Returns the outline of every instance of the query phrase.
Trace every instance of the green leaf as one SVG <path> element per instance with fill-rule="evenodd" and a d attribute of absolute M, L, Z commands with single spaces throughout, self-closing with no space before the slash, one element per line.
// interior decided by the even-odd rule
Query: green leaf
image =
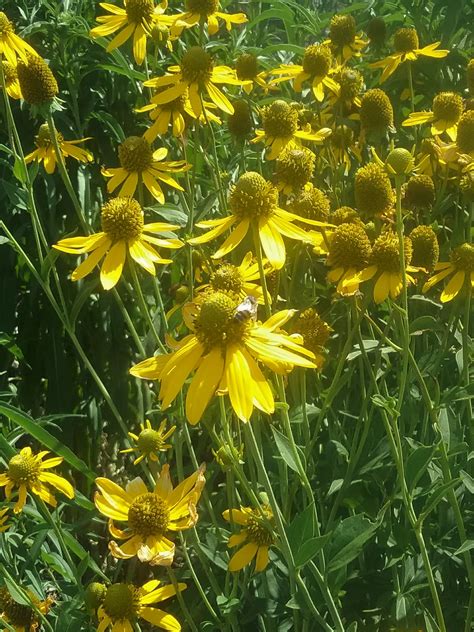
<path fill-rule="evenodd" d="M 449 490 L 453 488 L 460 483 L 460 479 L 456 478 L 442 485 L 435 490 L 430 497 L 426 502 L 423 510 L 420 514 L 419 519 L 420 523 L 426 519 L 430 512 L 434 510 L 439 503 L 446 495 Z"/>
<path fill-rule="evenodd" d="M 455 551 L 454 555 L 458 555 L 471 550 L 474 548 L 474 540 L 467 540 Z"/>
<path fill-rule="evenodd" d="M 291 523 L 286 529 L 289 545 L 295 556 L 304 542 L 312 538 L 316 532 L 315 523 L 314 502 L 296 516 Z"/>
<path fill-rule="evenodd" d="M 286 463 L 293 471 L 298 472 L 298 466 L 289 441 L 286 437 L 273 426 L 271 426 L 277 448 L 281 456 Z M 300 459 L 302 456 L 300 453 Z"/>
<path fill-rule="evenodd" d="M 11 421 L 19 426 L 39 442 L 58 456 L 62 456 L 69 465 L 80 472 L 90 480 L 95 480 L 96 474 L 79 458 L 66 446 L 58 439 L 52 435 L 32 418 L 20 410 L 4 402 L 0 402 L 0 413 L 8 417 Z"/>
<path fill-rule="evenodd" d="M 322 536 L 312 538 L 304 542 L 294 558 L 294 560 L 296 567 L 302 567 L 317 555 L 322 549 L 331 537 L 332 531 Z"/>
<path fill-rule="evenodd" d="M 405 476 L 407 484 L 409 490 L 412 491 L 428 466 L 429 463 L 435 450 L 435 446 L 420 446 L 413 451 L 408 457 L 405 470 Z"/>
<path fill-rule="evenodd" d="M 380 522 L 373 523 L 362 514 L 359 514 L 345 519 L 341 521 L 334 531 L 327 552 L 327 571 L 334 571 L 345 566 L 359 555 L 367 541 L 372 538 Z"/>

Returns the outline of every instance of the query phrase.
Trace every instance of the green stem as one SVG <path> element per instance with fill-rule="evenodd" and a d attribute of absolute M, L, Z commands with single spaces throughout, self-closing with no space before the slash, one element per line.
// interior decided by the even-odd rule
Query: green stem
<path fill-rule="evenodd" d="M 162 352 L 166 353 L 166 349 L 163 344 L 157 331 L 156 330 L 154 322 L 147 305 L 143 293 L 138 277 L 135 264 L 131 259 L 129 262 L 129 267 L 131 272 L 132 282 L 136 295 L 142 316 L 148 324 L 148 326 L 154 337 L 156 343 Z"/>

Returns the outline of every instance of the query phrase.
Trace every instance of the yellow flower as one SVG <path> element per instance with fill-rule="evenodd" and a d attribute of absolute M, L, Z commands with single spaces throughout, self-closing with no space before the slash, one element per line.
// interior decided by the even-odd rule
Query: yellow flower
<path fill-rule="evenodd" d="M 423 112 L 412 112 L 407 119 L 403 121 L 402 126 L 413 126 L 427 123 L 431 123 L 431 133 L 435 136 L 446 133 L 452 141 L 456 141 L 457 133 L 457 126 L 463 112 L 463 101 L 461 95 L 453 92 L 444 92 L 435 96 L 433 103 L 433 111 Z"/>
<path fill-rule="evenodd" d="M 346 286 L 355 282 L 359 283 L 376 277 L 373 293 L 374 300 L 378 305 L 390 296 L 394 300 L 398 297 L 403 287 L 403 282 L 398 235 L 390 230 L 386 230 L 375 240 L 370 257 L 369 265 L 351 279 L 346 280 L 342 286 Z M 412 244 L 409 238 L 405 237 L 404 245 L 405 257 L 406 279 L 408 284 L 414 283 L 414 279 L 408 272 L 419 272 L 418 268 L 409 265 L 412 257 Z"/>
<path fill-rule="evenodd" d="M 427 292 L 435 285 L 450 275 L 453 275 L 445 287 L 441 295 L 440 300 L 444 303 L 453 300 L 461 291 L 464 286 L 469 293 L 474 285 L 474 246 L 469 243 L 465 243 L 452 250 L 450 257 L 450 261 L 437 263 L 434 268 L 437 273 L 432 276 L 423 286 L 423 293 Z"/>
<path fill-rule="evenodd" d="M 23 98 L 17 72 L 17 67 L 7 61 L 1 61 L 2 64 L 5 82 L 6 91 L 9 96 L 14 99 L 18 99 Z"/>
<path fill-rule="evenodd" d="M 325 362 L 324 347 L 330 335 L 332 329 L 320 316 L 314 308 L 308 308 L 300 313 L 293 324 L 292 332 L 299 334 L 303 337 L 303 343 L 305 347 L 314 353 L 315 357 L 315 361 L 317 368 L 321 368 Z"/>
<path fill-rule="evenodd" d="M 220 109 L 229 114 L 233 114 L 233 107 L 229 100 L 217 86 L 217 84 L 243 85 L 241 81 L 236 78 L 235 71 L 226 66 L 215 66 L 211 55 L 201 47 L 196 46 L 191 48 L 182 56 L 180 65 L 168 67 L 169 74 L 162 77 L 154 78 L 144 82 L 145 86 L 153 88 L 167 88 L 153 97 L 153 102 L 158 105 L 164 104 L 174 100 L 188 91 L 188 95 L 195 117 L 200 117 L 203 109 L 202 98 L 203 93 L 206 92 L 213 103 Z"/>
<path fill-rule="evenodd" d="M 395 53 L 380 61 L 370 64 L 370 68 L 382 68 L 383 70 L 380 80 L 381 84 L 392 75 L 401 63 L 408 61 L 416 61 L 419 55 L 434 58 L 445 58 L 448 54 L 450 50 L 438 49 L 439 41 L 419 49 L 419 41 L 416 29 L 412 28 L 401 28 L 394 34 L 394 41 Z"/>
<path fill-rule="evenodd" d="M 173 489 L 169 473 L 169 465 L 165 464 L 162 468 L 153 491 L 149 491 L 142 479 L 138 477 L 129 482 L 124 489 L 107 478 L 96 478 L 96 484 L 99 490 L 95 495 L 94 502 L 100 513 L 109 518 L 109 531 L 113 538 L 126 541 L 120 546 L 113 540 L 109 542 L 109 549 L 114 557 L 121 559 L 129 559 L 136 556 L 143 562 L 147 562 L 153 565 L 170 565 L 173 561 L 175 546 L 167 536 L 169 532 L 181 531 L 192 527 L 197 523 L 198 517 L 196 506 L 205 483 L 203 466 Z M 124 530 L 118 528 L 113 521 L 128 523 Z"/>
<path fill-rule="evenodd" d="M 295 147 L 287 146 L 276 159 L 276 164 L 274 177 L 278 190 L 287 195 L 300 192 L 305 186 L 309 187 L 309 182 L 312 178 L 315 166 L 316 156 L 312 151 L 304 147 Z"/>
<path fill-rule="evenodd" d="M 57 506 L 57 501 L 49 486 L 55 488 L 70 499 L 74 498 L 74 490 L 71 484 L 64 478 L 54 473 L 44 471 L 62 464 L 63 457 L 55 457 L 44 460 L 43 459 L 49 452 L 43 451 L 34 456 L 30 447 L 25 447 L 8 461 L 8 470 L 0 475 L 0 487 L 5 487 L 5 494 L 8 501 L 14 489 L 18 488 L 18 499 L 14 507 L 14 513 L 20 513 L 25 505 L 27 493 L 30 492 L 38 496 L 53 507 Z"/>
<path fill-rule="evenodd" d="M 10 526 L 7 521 L 8 521 L 8 507 L 7 507 L 0 509 L 0 533 L 4 532 L 10 528 Z"/>
<path fill-rule="evenodd" d="M 214 239 L 235 225 L 230 235 L 212 257 L 216 259 L 223 257 L 237 247 L 253 227 L 258 231 L 259 238 L 268 261 L 276 269 L 281 269 L 285 263 L 286 251 L 283 236 L 305 242 L 312 242 L 312 236 L 303 229 L 293 223 L 297 220 L 313 226 L 326 227 L 325 223 L 297 216 L 278 207 L 278 193 L 276 188 L 259 174 L 255 172 L 246 172 L 241 176 L 230 194 L 229 205 L 232 214 L 228 217 L 197 222 L 196 227 L 210 229 L 206 234 L 188 240 L 189 244 L 196 245 L 206 243 Z"/>
<path fill-rule="evenodd" d="M 330 44 L 341 62 L 345 62 L 354 56 L 359 57 L 363 48 L 369 43 L 357 35 L 355 19 L 350 15 L 334 15 L 331 20 L 330 25 L 329 39 L 324 42 Z"/>
<path fill-rule="evenodd" d="M 137 64 L 142 64 L 145 58 L 147 38 L 151 36 L 151 30 L 155 24 L 172 24 L 172 18 L 163 15 L 168 5 L 167 0 L 163 0 L 156 7 L 153 0 L 123 0 L 124 8 L 108 3 L 100 3 L 101 7 L 107 11 L 110 15 L 100 16 L 96 20 L 101 24 L 90 31 L 90 35 L 94 38 L 107 36 L 119 31 L 115 37 L 108 44 L 106 49 L 109 53 L 125 43 L 133 34 L 133 54 Z"/>
<path fill-rule="evenodd" d="M 207 24 L 209 35 L 214 35 L 219 29 L 219 19 L 225 22 L 227 31 L 231 30 L 233 24 L 243 24 L 247 22 L 247 18 L 244 13 L 228 14 L 224 12 L 218 11 L 220 3 L 219 0 L 185 0 L 185 12 L 173 17 L 174 23 L 171 31 L 173 35 L 179 36 L 184 28 L 189 28 L 199 24 Z"/>
<path fill-rule="evenodd" d="M 237 78 L 241 81 L 244 89 L 247 94 L 250 94 L 253 88 L 257 85 L 264 89 L 265 93 L 272 88 L 266 81 L 267 73 L 266 71 L 259 71 L 259 65 L 258 58 L 254 55 L 250 53 L 243 53 L 237 58 L 235 66 L 236 74 Z"/>
<path fill-rule="evenodd" d="M 332 267 L 327 276 L 329 282 L 337 283 L 337 292 L 342 295 L 352 295 L 359 289 L 359 281 L 356 277 L 358 273 L 368 265 L 371 252 L 371 245 L 363 225 L 356 223 L 346 222 L 339 225 L 329 239 L 328 255 L 326 265 Z"/>
<path fill-rule="evenodd" d="M 272 527 L 273 515 L 269 506 L 265 505 L 259 510 L 241 506 L 241 509 L 230 509 L 223 512 L 224 520 L 243 526 L 240 533 L 231 535 L 228 542 L 229 548 L 244 544 L 231 558 L 228 565 L 229 571 L 233 572 L 241 570 L 255 558 L 255 571 L 260 572 L 266 569 L 269 561 L 269 548 L 275 543 Z"/>
<path fill-rule="evenodd" d="M 268 160 L 275 160 L 284 149 L 287 145 L 296 146 L 303 140 L 321 143 L 331 134 L 330 128 L 322 128 L 316 132 L 310 128 L 302 130 L 298 129 L 298 110 L 292 105 L 282 100 L 276 100 L 268 106 L 264 106 L 261 111 L 263 130 L 256 130 L 256 137 L 250 141 L 254 143 L 263 141 L 269 149 L 267 156 Z"/>
<path fill-rule="evenodd" d="M 168 174 L 182 172 L 187 170 L 191 167 L 184 161 L 170 161 L 162 162 L 169 152 L 163 147 L 153 151 L 149 143 L 144 137 L 130 136 L 123 141 L 118 150 L 121 167 L 117 168 L 108 168 L 101 170 L 104 176 L 111 179 L 107 185 L 107 189 L 110 194 L 122 185 L 119 193 L 120 197 L 132 197 L 141 180 L 151 194 L 160 204 L 164 204 L 165 200 L 161 187 L 157 180 L 160 180 L 169 186 L 181 191 L 185 190 Z"/>
<path fill-rule="evenodd" d="M 15 34 L 13 25 L 4 12 L 0 11 L 0 57 L 5 56 L 7 62 L 14 66 L 17 64 L 17 57 L 19 57 L 25 61 L 27 60 L 27 54 L 33 55 L 37 55 L 36 51 L 28 44 L 17 35 Z"/>
<path fill-rule="evenodd" d="M 149 104 L 135 110 L 137 112 L 149 112 L 150 119 L 154 121 L 151 127 L 147 129 L 143 136 L 146 141 L 151 143 L 156 139 L 158 135 L 164 135 L 167 131 L 171 123 L 172 126 L 172 132 L 175 137 L 182 136 L 188 123 L 196 118 L 186 91 L 186 92 L 169 102 L 164 104 L 156 104 L 155 101 L 160 92 L 158 92 L 156 96 L 152 97 Z M 216 107 L 213 103 L 203 102 L 203 111 L 199 119 L 202 124 L 206 124 L 208 119 L 220 125 L 221 121 L 210 109 Z"/>
<path fill-rule="evenodd" d="M 160 587 L 160 580 L 152 579 L 140 587 L 132 584 L 120 583 L 111 584 L 107 588 L 103 600 L 97 611 L 99 622 L 97 632 L 105 632 L 109 627 L 114 632 L 132 632 L 135 628 L 134 624 L 138 618 L 142 618 L 153 626 L 173 632 L 181 631 L 181 625 L 175 617 L 158 608 L 150 607 L 150 605 L 163 601 L 186 589 L 186 584 L 178 583 L 176 587 L 172 585 L 165 585 Z"/>
<path fill-rule="evenodd" d="M 56 155 L 49 129 L 48 124 L 42 124 L 35 139 L 36 149 L 25 157 L 25 161 L 27 164 L 35 160 L 39 163 L 43 162 L 46 172 L 51 174 L 55 171 L 56 165 Z M 75 146 L 76 145 L 90 139 L 90 137 L 72 141 L 65 141 L 62 135 L 58 133 L 58 144 L 62 154 L 65 157 L 72 157 L 81 162 L 89 162 L 93 160 L 93 156 L 89 151 Z"/>
<path fill-rule="evenodd" d="M 191 306 L 192 310 L 185 310 L 186 323 L 192 332 L 176 345 L 176 350 L 171 353 L 150 358 L 132 367 L 131 372 L 136 378 L 161 380 L 160 396 L 162 409 L 166 409 L 175 399 L 190 374 L 195 370 L 186 398 L 186 416 L 191 424 L 196 424 L 201 418 L 212 397 L 217 393 L 228 392 L 231 404 L 238 418 L 245 422 L 249 421 L 255 406 L 267 414 L 274 413 L 274 399 L 270 386 L 258 365 L 258 361 L 277 373 L 287 374 L 296 366 L 314 368 L 313 354 L 302 346 L 302 337 L 293 337 L 279 329 L 294 315 L 294 310 L 284 310 L 275 314 L 262 324 L 251 319 L 241 319 L 236 316 L 240 301 L 220 291 L 209 293 Z"/>
<path fill-rule="evenodd" d="M 137 446 L 121 450 L 122 453 L 140 452 L 139 456 L 134 461 L 134 465 L 136 465 L 146 458 L 156 462 L 158 458 L 156 453 L 162 451 L 164 452 L 173 447 L 165 441 L 172 435 L 176 428 L 175 425 L 166 430 L 167 421 L 163 419 L 157 431 L 153 429 L 150 421 L 147 419 L 144 424 L 140 424 L 141 432 L 137 435 L 130 432 L 128 434 L 131 439 L 135 441 Z"/>
<path fill-rule="evenodd" d="M 278 75 L 277 79 L 272 80 L 272 84 L 280 83 L 292 79 L 294 88 L 297 92 L 301 92 L 305 81 L 310 81 L 312 90 L 315 97 L 318 102 L 323 102 L 325 95 L 325 88 L 337 95 L 339 92 L 339 85 L 329 76 L 331 72 L 333 63 L 331 49 L 327 44 L 315 44 L 310 46 L 306 47 L 301 65 L 293 64 L 283 64 L 271 71 L 271 74 Z"/>
<path fill-rule="evenodd" d="M 221 263 L 210 273 L 209 283 L 199 287 L 196 291 L 205 291 L 209 287 L 214 291 L 221 291 L 232 294 L 243 300 L 248 296 L 253 296 L 259 304 L 264 304 L 263 288 L 254 281 L 260 281 L 258 264 L 252 252 L 247 252 L 239 266 L 228 263 Z M 263 263 L 265 273 L 269 273 L 272 269 L 265 259 Z"/>
<path fill-rule="evenodd" d="M 77 255 L 91 253 L 72 273 L 71 280 L 76 281 L 88 276 L 105 255 L 101 270 L 100 277 L 103 288 L 109 290 L 114 287 L 120 278 L 127 254 L 150 274 L 155 275 L 155 264 L 162 264 L 171 263 L 171 259 L 162 259 L 155 249 L 154 245 L 170 249 L 180 248 L 183 244 L 180 240 L 173 238 L 157 238 L 154 233 L 170 232 L 180 227 L 163 222 L 159 222 L 143 225 L 143 211 L 139 203 L 130 198 L 117 197 L 112 199 L 103 206 L 101 212 L 102 231 L 89 236 L 73 237 L 61 240 L 53 247 L 60 251 Z"/>
<path fill-rule="evenodd" d="M 39 610 L 43 614 L 47 614 L 53 602 L 51 598 L 41 601 L 30 589 L 24 589 L 27 594 L 30 601 L 34 605 L 21 604 L 15 601 L 6 587 L 0 588 L 0 617 L 7 623 L 17 632 L 35 632 L 39 629 L 40 625 L 39 619 L 36 610 Z"/>

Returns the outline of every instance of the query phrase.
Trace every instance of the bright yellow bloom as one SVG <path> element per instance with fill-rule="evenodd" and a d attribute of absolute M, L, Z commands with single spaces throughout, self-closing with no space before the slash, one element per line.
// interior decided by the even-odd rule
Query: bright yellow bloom
<path fill-rule="evenodd" d="M 259 62 L 257 57 L 250 53 L 242 53 L 237 59 L 235 65 L 235 70 L 237 78 L 241 81 L 244 89 L 247 94 L 250 94 L 254 87 L 257 85 L 264 89 L 266 94 L 272 87 L 266 82 L 266 78 L 269 72 L 263 71 L 259 71 Z"/>
<path fill-rule="evenodd" d="M 17 67 L 13 65 L 7 61 L 1 61 L 2 64 L 5 82 L 6 91 L 9 96 L 14 99 L 19 99 L 23 98 L 17 72 Z"/>
<path fill-rule="evenodd" d="M 36 149 L 25 157 L 25 161 L 27 164 L 35 160 L 39 163 L 43 162 L 45 169 L 48 174 L 54 173 L 56 166 L 56 155 L 54 146 L 51 137 L 48 125 L 44 124 L 40 126 L 38 134 L 35 138 Z M 93 156 L 89 151 L 75 146 L 76 145 L 90 139 L 90 137 L 72 141 L 65 141 L 62 135 L 58 133 L 57 138 L 59 147 L 62 154 L 65 158 L 70 156 L 81 162 L 92 162 Z"/>
<path fill-rule="evenodd" d="M 49 486 L 55 488 L 70 499 L 74 498 L 74 490 L 71 484 L 64 478 L 47 470 L 61 464 L 64 457 L 55 457 L 44 460 L 42 459 L 50 452 L 42 451 L 34 455 L 30 447 L 25 447 L 8 461 L 8 470 L 0 475 L 0 487 L 5 487 L 5 494 L 8 501 L 14 489 L 18 489 L 18 499 L 14 507 L 14 513 L 20 513 L 25 505 L 27 493 L 30 492 L 38 496 L 53 507 L 57 506 L 57 501 Z"/>
<path fill-rule="evenodd" d="M 219 29 L 219 19 L 225 22 L 227 31 L 231 30 L 233 24 L 243 24 L 247 22 L 247 18 L 244 13 L 228 14 L 224 12 L 218 11 L 220 3 L 219 0 L 185 0 L 185 6 L 186 12 L 173 16 L 174 22 L 171 32 L 174 36 L 179 36 L 184 28 L 189 28 L 199 24 L 207 24 L 209 35 L 214 35 Z"/>
<path fill-rule="evenodd" d="M 358 273 L 368 265 L 371 252 L 371 245 L 363 225 L 345 222 L 338 226 L 329 239 L 328 257 L 326 263 L 331 268 L 327 276 L 329 282 L 337 283 L 337 292 L 345 296 L 352 295 L 358 290 L 360 282 L 357 278 Z"/>
<path fill-rule="evenodd" d="M 153 429 L 150 421 L 147 419 L 144 424 L 140 424 L 141 432 L 137 435 L 129 431 L 128 435 L 136 444 L 134 447 L 121 450 L 122 453 L 140 452 L 139 456 L 134 461 L 134 465 L 136 465 L 146 458 L 152 461 L 158 461 L 157 452 L 164 452 L 171 448 L 171 444 L 166 443 L 166 440 L 172 435 L 176 428 L 175 425 L 166 430 L 167 421 L 163 419 L 157 431 Z"/>
<path fill-rule="evenodd" d="M 159 587 L 161 581 L 153 579 L 141 586 L 123 583 L 116 583 L 107 587 L 102 604 L 98 607 L 97 616 L 100 622 L 96 632 L 104 632 L 111 627 L 111 632 L 133 632 L 136 619 L 141 618 L 159 628 L 173 632 L 181 631 L 181 625 L 175 617 L 158 608 L 150 607 L 150 605 L 163 601 L 186 589 L 186 584 L 178 583 L 176 587 L 172 585 L 166 585 Z"/>
<path fill-rule="evenodd" d="M 167 68 L 169 73 L 162 77 L 154 78 L 144 82 L 145 86 L 153 88 L 167 88 L 153 97 L 153 102 L 157 105 L 168 103 L 181 96 L 187 91 L 192 109 L 196 117 L 200 117 L 203 109 L 203 93 L 206 92 L 213 103 L 220 109 L 229 114 L 233 114 L 234 110 L 229 100 L 217 86 L 219 84 L 243 85 L 242 81 L 238 80 L 234 70 L 226 66 L 215 66 L 211 55 L 201 47 L 196 46 L 188 49 L 181 59 L 180 65 Z"/>
<path fill-rule="evenodd" d="M 261 112 L 262 116 L 263 130 L 256 130 L 256 137 L 250 141 L 254 143 L 263 141 L 269 149 L 266 157 L 270 160 L 276 159 L 286 146 L 298 146 L 303 140 L 321 143 L 331 134 L 331 129 L 324 127 L 315 132 L 308 126 L 304 129 L 299 129 L 298 112 L 294 106 L 282 100 L 276 100 L 268 106 L 263 107 Z"/>
<path fill-rule="evenodd" d="M 0 509 L 0 533 L 4 532 L 10 528 L 10 526 L 7 521 L 8 521 L 8 507 L 4 507 L 6 508 Z"/>
<path fill-rule="evenodd" d="M 300 217 L 278 207 L 278 192 L 276 187 L 267 181 L 259 174 L 255 172 L 247 172 L 241 176 L 231 193 L 229 200 L 231 215 L 224 218 L 208 220 L 196 223 L 196 227 L 210 229 L 206 234 L 188 240 L 192 245 L 196 245 L 209 242 L 233 227 L 231 234 L 213 256 L 214 259 L 221 258 L 236 248 L 250 230 L 255 229 L 258 233 L 259 239 L 269 263 L 276 269 L 282 269 L 287 255 L 283 236 L 309 243 L 313 241 L 313 236 L 309 233 L 295 224 L 296 221 L 319 227 L 327 227 L 326 223 Z"/>
<path fill-rule="evenodd" d="M 90 274 L 96 265 L 105 257 L 101 270 L 100 277 L 103 288 L 109 290 L 114 287 L 120 278 L 128 252 L 134 261 L 144 268 L 149 274 L 155 275 L 155 264 L 162 265 L 173 261 L 161 257 L 153 246 L 158 246 L 170 249 L 180 248 L 183 244 L 180 240 L 173 238 L 159 238 L 154 234 L 173 231 L 180 227 L 163 222 L 157 222 L 144 225 L 143 220 L 143 211 L 139 203 L 130 198 L 118 198 L 112 199 L 102 207 L 101 214 L 102 231 L 89 236 L 73 237 L 61 240 L 53 246 L 57 250 L 76 255 L 91 253 L 73 272 L 70 278 L 74 281 L 79 280 Z"/>
<path fill-rule="evenodd" d="M 394 39 L 395 53 L 380 61 L 370 64 L 370 68 L 382 68 L 383 70 L 380 80 L 380 84 L 384 82 L 393 74 L 400 64 L 406 61 L 416 61 L 419 55 L 434 58 L 445 58 L 448 54 L 450 50 L 438 49 L 440 43 L 439 41 L 419 49 L 419 41 L 417 31 L 412 28 L 401 28 L 395 34 Z"/>
<path fill-rule="evenodd" d="M 363 48 L 369 43 L 357 35 L 355 18 L 351 15 L 334 15 L 331 20 L 330 24 L 329 39 L 322 43 L 326 44 L 330 44 L 340 63 L 344 63 L 354 56 L 359 57 Z"/>
<path fill-rule="evenodd" d="M 461 291 L 465 287 L 469 293 L 474 285 L 474 246 L 469 243 L 465 243 L 451 251 L 450 261 L 437 263 L 434 268 L 437 273 L 432 276 L 423 286 L 423 293 L 427 292 L 435 285 L 450 275 L 453 275 L 445 287 L 441 295 L 440 299 L 442 303 L 448 302 L 454 299 Z"/>
<path fill-rule="evenodd" d="M 124 489 L 107 478 L 96 478 L 96 484 L 99 490 L 95 495 L 94 502 L 100 513 L 109 518 L 109 531 L 113 538 L 126 541 L 120 546 L 113 539 L 109 544 L 109 548 L 113 556 L 120 559 L 128 559 L 137 556 L 140 561 L 152 564 L 169 566 L 173 561 L 175 546 L 167 537 L 168 533 L 189 529 L 197 523 L 198 517 L 196 506 L 205 483 L 204 465 L 174 488 L 169 473 L 169 465 L 165 464 L 162 468 L 153 491 L 149 491 L 142 479 L 138 477 L 129 482 Z M 124 530 L 118 528 L 113 521 L 125 522 L 126 526 Z"/>
<path fill-rule="evenodd" d="M 253 509 L 249 507 L 242 507 L 239 509 L 230 509 L 223 512 L 224 519 L 232 523 L 235 523 L 244 527 L 238 534 L 231 535 L 228 542 L 228 547 L 234 547 L 244 544 L 231 558 L 228 565 L 229 571 L 239 571 L 251 562 L 256 557 L 255 567 L 255 571 L 258 572 L 265 570 L 269 561 L 269 548 L 275 543 L 273 532 L 271 525 L 273 517 L 270 507 L 266 505 L 260 510 Z"/>
<path fill-rule="evenodd" d="M 339 86 L 330 75 L 333 63 L 331 50 L 329 46 L 325 44 L 317 44 L 306 47 L 301 65 L 293 64 L 283 64 L 271 71 L 271 74 L 280 76 L 276 79 L 272 80 L 272 84 L 280 83 L 289 80 L 293 80 L 293 87 L 298 92 L 302 91 L 304 82 L 309 80 L 315 97 L 318 102 L 323 102 L 325 95 L 325 88 L 337 95 L 339 92 Z"/>
<path fill-rule="evenodd" d="M 166 409 L 175 399 L 190 374 L 195 370 L 186 398 L 186 415 L 191 425 L 199 422 L 213 395 L 228 392 L 231 404 L 238 418 L 245 422 L 249 421 L 255 406 L 267 414 L 274 413 L 274 399 L 270 386 L 258 365 L 259 361 L 276 373 L 286 374 L 296 366 L 314 368 L 313 354 L 302 346 L 302 337 L 289 335 L 280 328 L 294 315 L 294 310 L 284 310 L 275 314 L 262 324 L 251 319 L 241 319 L 236 316 L 240 301 L 221 291 L 209 293 L 191 305 L 192 310 L 184 310 L 188 327 L 192 333 L 176 344 L 176 350 L 171 353 L 150 358 L 132 367 L 131 372 L 136 378 L 161 380 L 160 396 L 162 409 Z"/>
<path fill-rule="evenodd" d="M 398 235 L 389 230 L 383 232 L 376 240 L 373 246 L 368 266 L 353 277 L 348 279 L 343 284 L 344 288 L 376 277 L 373 292 L 374 301 L 379 304 L 386 300 L 389 296 L 394 300 L 398 297 L 403 287 L 403 273 L 401 267 L 399 242 Z M 412 247 L 410 238 L 405 237 L 404 247 L 406 276 L 407 284 L 415 283 L 413 276 L 408 273 L 418 272 L 420 269 L 409 265 L 412 257 Z"/>
<path fill-rule="evenodd" d="M 106 49 L 109 53 L 125 43 L 133 35 L 133 54 L 137 64 L 142 64 L 145 58 L 147 38 L 151 36 L 151 30 L 155 24 L 172 24 L 172 17 L 162 15 L 168 6 L 167 0 L 162 0 L 156 7 L 153 0 L 123 0 L 124 8 L 108 3 L 100 3 L 101 7 L 107 11 L 110 15 L 100 16 L 96 19 L 101 25 L 94 28 L 89 32 L 93 38 L 100 37 L 105 37 L 119 31 L 115 37 L 108 44 Z"/>
<path fill-rule="evenodd" d="M 436 95 L 433 101 L 433 111 L 423 112 L 413 112 L 409 116 L 402 124 L 404 126 L 413 126 L 427 123 L 431 123 L 431 133 L 436 136 L 446 133 L 452 141 L 456 141 L 458 123 L 463 112 L 463 101 L 461 95 L 453 92 L 445 92 Z"/>
<path fill-rule="evenodd" d="M 252 252 L 248 252 L 244 257 L 241 264 L 238 266 L 225 262 L 221 263 L 214 269 L 210 273 L 209 283 L 199 287 L 196 291 L 206 291 L 209 287 L 214 291 L 221 291 L 231 293 L 243 301 L 248 296 L 253 296 L 259 304 L 264 304 L 263 288 L 254 281 L 260 281 L 260 276 L 258 264 Z M 265 259 L 263 262 L 265 274 L 272 272 L 272 268 Z"/>
<path fill-rule="evenodd" d="M 167 131 L 171 123 L 172 126 L 172 132 L 175 137 L 182 136 L 187 126 L 192 121 L 196 118 L 186 91 L 180 96 L 167 103 L 161 104 L 156 104 L 156 98 L 160 93 L 152 97 L 149 104 L 135 110 L 138 112 L 149 112 L 149 116 L 153 123 L 146 131 L 142 137 L 151 144 L 159 135 L 164 135 Z M 214 114 L 210 109 L 216 107 L 213 103 L 203 102 L 203 111 L 199 118 L 200 124 L 206 124 L 209 120 L 221 125 L 221 119 Z"/>
<path fill-rule="evenodd" d="M 15 67 L 17 63 L 17 57 L 19 57 L 25 61 L 27 61 L 27 54 L 36 56 L 37 54 L 35 50 L 17 35 L 15 34 L 13 25 L 4 12 L 0 11 L 0 57 L 5 56 L 6 61 Z"/>
<path fill-rule="evenodd" d="M 0 615 L 1 619 L 10 625 L 17 632 L 36 632 L 40 626 L 40 622 L 36 610 L 38 610 L 43 614 L 48 614 L 53 601 L 50 597 L 42 601 L 30 589 L 24 589 L 27 594 L 30 601 L 35 606 L 16 602 L 6 587 L 0 588 Z"/>
<path fill-rule="evenodd" d="M 119 197 L 131 197 L 135 192 L 140 181 L 144 184 L 153 197 L 162 205 L 165 201 L 164 195 L 158 180 L 180 191 L 185 190 L 168 174 L 184 172 L 191 167 L 184 161 L 163 161 L 169 150 L 163 147 L 153 151 L 149 143 L 144 137 L 130 136 L 123 141 L 118 150 L 121 167 L 117 168 L 107 168 L 102 170 L 102 174 L 107 178 L 111 178 L 107 185 L 108 192 L 112 193 L 121 185 Z"/>

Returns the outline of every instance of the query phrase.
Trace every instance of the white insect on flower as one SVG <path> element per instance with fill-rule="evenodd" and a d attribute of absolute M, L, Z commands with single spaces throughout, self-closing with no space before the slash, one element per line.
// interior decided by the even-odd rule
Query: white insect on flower
<path fill-rule="evenodd" d="M 257 300 L 252 296 L 247 296 L 237 307 L 234 314 L 234 320 L 241 322 L 246 322 L 250 320 L 256 321 L 257 315 Z"/>

